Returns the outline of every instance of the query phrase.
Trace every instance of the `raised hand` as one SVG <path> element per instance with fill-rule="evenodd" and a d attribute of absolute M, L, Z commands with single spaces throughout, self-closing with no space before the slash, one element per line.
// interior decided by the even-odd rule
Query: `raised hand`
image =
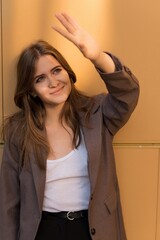
<path fill-rule="evenodd" d="M 52 28 L 66 38 L 77 46 L 84 56 L 92 61 L 96 60 L 99 56 L 99 54 L 103 51 L 101 51 L 99 46 L 93 37 L 78 24 L 75 19 L 72 18 L 72 17 L 65 13 L 59 13 L 55 15 L 56 17 L 60 22 L 63 26 L 65 28 L 62 28 L 56 25 L 52 26 Z"/>
<path fill-rule="evenodd" d="M 109 73 L 114 72 L 115 68 L 114 62 L 112 60 L 109 55 L 104 53 L 101 49 L 99 45 L 93 37 L 77 23 L 75 19 L 70 16 L 66 13 L 58 13 L 54 15 L 56 16 L 56 17 L 59 21 L 62 24 L 63 28 L 59 26 L 55 25 L 52 26 L 53 29 L 77 46 L 78 48 L 86 58 L 92 61 L 94 65 L 103 71 L 107 73 Z"/>

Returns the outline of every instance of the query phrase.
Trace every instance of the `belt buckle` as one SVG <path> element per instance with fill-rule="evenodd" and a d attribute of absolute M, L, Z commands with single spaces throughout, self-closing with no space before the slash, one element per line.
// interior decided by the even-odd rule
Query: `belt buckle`
<path fill-rule="evenodd" d="M 75 219 L 69 216 L 69 215 L 71 212 L 72 211 L 68 211 L 67 214 L 67 219 L 69 220 L 73 220 Z"/>

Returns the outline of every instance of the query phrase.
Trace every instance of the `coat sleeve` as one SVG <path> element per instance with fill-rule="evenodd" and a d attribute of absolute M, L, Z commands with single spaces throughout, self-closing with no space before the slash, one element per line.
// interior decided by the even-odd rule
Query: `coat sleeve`
<path fill-rule="evenodd" d="M 108 93 L 104 99 L 102 105 L 102 110 L 104 118 L 104 123 L 112 135 L 115 135 L 118 130 L 127 122 L 136 106 L 138 101 L 139 95 L 139 84 L 137 79 L 128 67 L 122 65 L 119 60 L 115 57 L 112 56 L 116 66 L 116 70 L 114 73 L 108 74 L 107 74 L 100 72 L 99 73 L 105 84 L 108 90 Z"/>
<path fill-rule="evenodd" d="M 0 240 L 17 240 L 18 238 L 19 226 L 19 218 L 20 202 L 19 181 L 19 166 L 18 162 L 19 156 L 18 151 L 15 145 L 12 143 L 8 144 L 6 141 L 4 148 L 0 175 Z"/>

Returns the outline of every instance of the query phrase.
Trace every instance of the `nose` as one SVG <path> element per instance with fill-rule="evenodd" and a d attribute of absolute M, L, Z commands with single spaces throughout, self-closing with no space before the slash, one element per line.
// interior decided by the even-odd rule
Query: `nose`
<path fill-rule="evenodd" d="M 58 82 L 53 76 L 49 76 L 51 77 L 48 77 L 48 86 L 49 88 L 53 88 L 57 87 L 58 83 Z"/>

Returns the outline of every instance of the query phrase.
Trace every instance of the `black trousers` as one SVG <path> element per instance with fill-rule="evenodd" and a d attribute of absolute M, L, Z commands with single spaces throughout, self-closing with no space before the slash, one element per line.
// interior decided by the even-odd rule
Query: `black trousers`
<path fill-rule="evenodd" d="M 46 217 L 42 217 L 38 230 L 35 240 L 91 240 L 90 233 L 89 234 L 88 218 L 86 217 L 72 220 L 60 218 L 55 216 L 44 216 Z"/>

